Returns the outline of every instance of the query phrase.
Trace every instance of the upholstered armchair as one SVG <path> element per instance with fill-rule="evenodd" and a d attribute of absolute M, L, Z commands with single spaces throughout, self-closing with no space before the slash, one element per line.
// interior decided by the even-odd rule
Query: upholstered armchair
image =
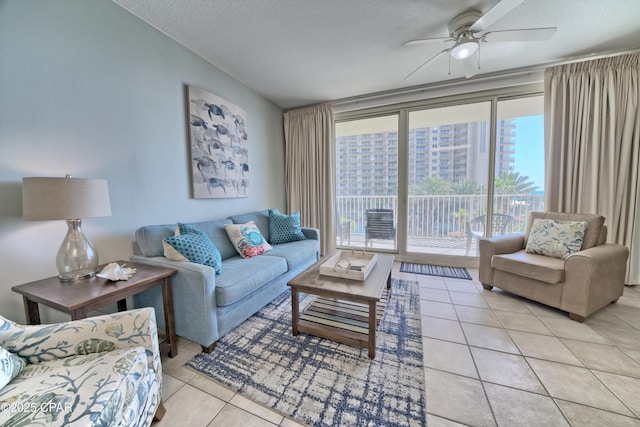
<path fill-rule="evenodd" d="M 628 247 L 616 244 L 606 244 L 607 229 L 604 225 L 605 217 L 598 215 L 539 212 L 531 212 L 525 233 L 516 233 L 479 240 L 480 257 L 479 276 L 484 289 L 491 290 L 494 286 L 512 293 L 568 312 L 571 319 L 582 322 L 591 314 L 608 304 L 616 302 L 623 293 L 627 262 L 629 254 Z M 559 232 L 551 230 L 557 224 L 561 224 Z M 580 233 L 578 229 L 583 227 L 583 237 L 578 239 Z"/>
<path fill-rule="evenodd" d="M 94 426 L 149 426 L 155 417 L 159 419 L 164 413 L 161 398 L 162 374 L 154 310 L 150 308 L 140 309 L 57 324 L 45 325 L 23 326 L 0 317 L 0 343 L 4 380 L 0 389 L 0 425 Z"/>

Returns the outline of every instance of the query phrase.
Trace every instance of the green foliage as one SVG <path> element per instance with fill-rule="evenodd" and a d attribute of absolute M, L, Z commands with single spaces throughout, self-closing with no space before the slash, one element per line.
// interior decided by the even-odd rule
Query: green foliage
<path fill-rule="evenodd" d="M 519 172 L 508 172 L 500 175 L 495 181 L 495 192 L 498 194 L 528 194 L 536 190 L 537 188 L 528 176 L 521 176 Z"/>
<path fill-rule="evenodd" d="M 452 188 L 453 194 L 460 195 L 472 195 L 480 193 L 480 188 L 476 180 L 470 178 L 466 178 L 452 184 Z"/>
<path fill-rule="evenodd" d="M 441 178 L 436 176 L 437 177 L 430 177 L 426 178 L 419 184 L 415 185 L 410 188 L 410 194 L 419 195 L 446 195 L 451 194 L 452 190 L 452 186 L 450 182 L 446 181 Z"/>
<path fill-rule="evenodd" d="M 468 178 L 452 183 L 436 176 L 437 177 L 429 177 L 425 179 L 419 184 L 415 185 L 410 188 L 410 194 L 415 195 L 471 195 L 480 193 L 480 188 L 476 180 Z"/>

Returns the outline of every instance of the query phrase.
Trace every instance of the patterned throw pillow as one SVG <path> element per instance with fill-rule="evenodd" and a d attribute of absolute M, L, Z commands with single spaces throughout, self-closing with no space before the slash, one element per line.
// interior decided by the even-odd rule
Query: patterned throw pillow
<path fill-rule="evenodd" d="M 269 211 L 269 228 L 271 243 L 276 244 L 302 240 L 306 239 L 301 229 L 300 222 L 300 213 L 296 212 L 289 215 L 280 214 L 277 208 Z"/>
<path fill-rule="evenodd" d="M 539 254 L 563 259 L 574 253 L 580 251 L 582 244 L 587 223 L 583 221 L 574 221 L 543 219 L 535 219 L 533 223 L 525 250 L 528 253 Z"/>
<path fill-rule="evenodd" d="M 166 237 L 163 241 L 169 245 L 176 251 L 189 261 L 196 263 L 213 267 L 217 275 L 221 274 L 222 270 L 222 261 L 220 253 L 205 233 L 193 227 L 184 224 L 178 223 L 178 235 Z"/>
<path fill-rule="evenodd" d="M 272 249 L 272 248 L 263 237 L 254 221 L 250 221 L 243 224 L 226 224 L 225 229 L 229 237 L 237 252 L 244 258 L 248 258 L 259 255 Z"/>
<path fill-rule="evenodd" d="M 26 365 L 25 360 L 1 347 L 0 348 L 0 389 L 7 385 L 13 378 L 15 378 Z"/>

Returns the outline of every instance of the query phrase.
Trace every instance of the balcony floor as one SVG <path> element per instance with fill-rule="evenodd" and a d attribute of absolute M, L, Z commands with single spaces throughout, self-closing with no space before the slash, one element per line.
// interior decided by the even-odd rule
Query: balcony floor
<path fill-rule="evenodd" d="M 466 238 L 426 238 L 410 237 L 408 240 L 408 252 L 413 253 L 436 254 L 445 255 L 466 256 Z M 346 238 L 341 242 L 340 236 L 336 239 L 339 247 L 365 248 L 364 234 L 355 233 L 351 233 L 350 240 Z M 391 250 L 395 249 L 393 240 L 387 240 L 375 239 L 370 242 L 370 248 L 375 249 Z M 476 246 L 477 240 L 473 239 L 468 256 L 476 256 Z"/>

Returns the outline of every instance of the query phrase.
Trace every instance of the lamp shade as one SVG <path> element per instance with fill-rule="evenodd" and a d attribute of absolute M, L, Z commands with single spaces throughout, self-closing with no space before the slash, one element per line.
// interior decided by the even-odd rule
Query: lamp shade
<path fill-rule="evenodd" d="M 23 219 L 35 221 L 46 220 L 58 220 L 77 219 L 106 216 L 111 216 L 110 200 L 107 181 L 102 179 L 94 179 L 63 177 L 25 177 L 22 182 L 23 208 Z"/>

